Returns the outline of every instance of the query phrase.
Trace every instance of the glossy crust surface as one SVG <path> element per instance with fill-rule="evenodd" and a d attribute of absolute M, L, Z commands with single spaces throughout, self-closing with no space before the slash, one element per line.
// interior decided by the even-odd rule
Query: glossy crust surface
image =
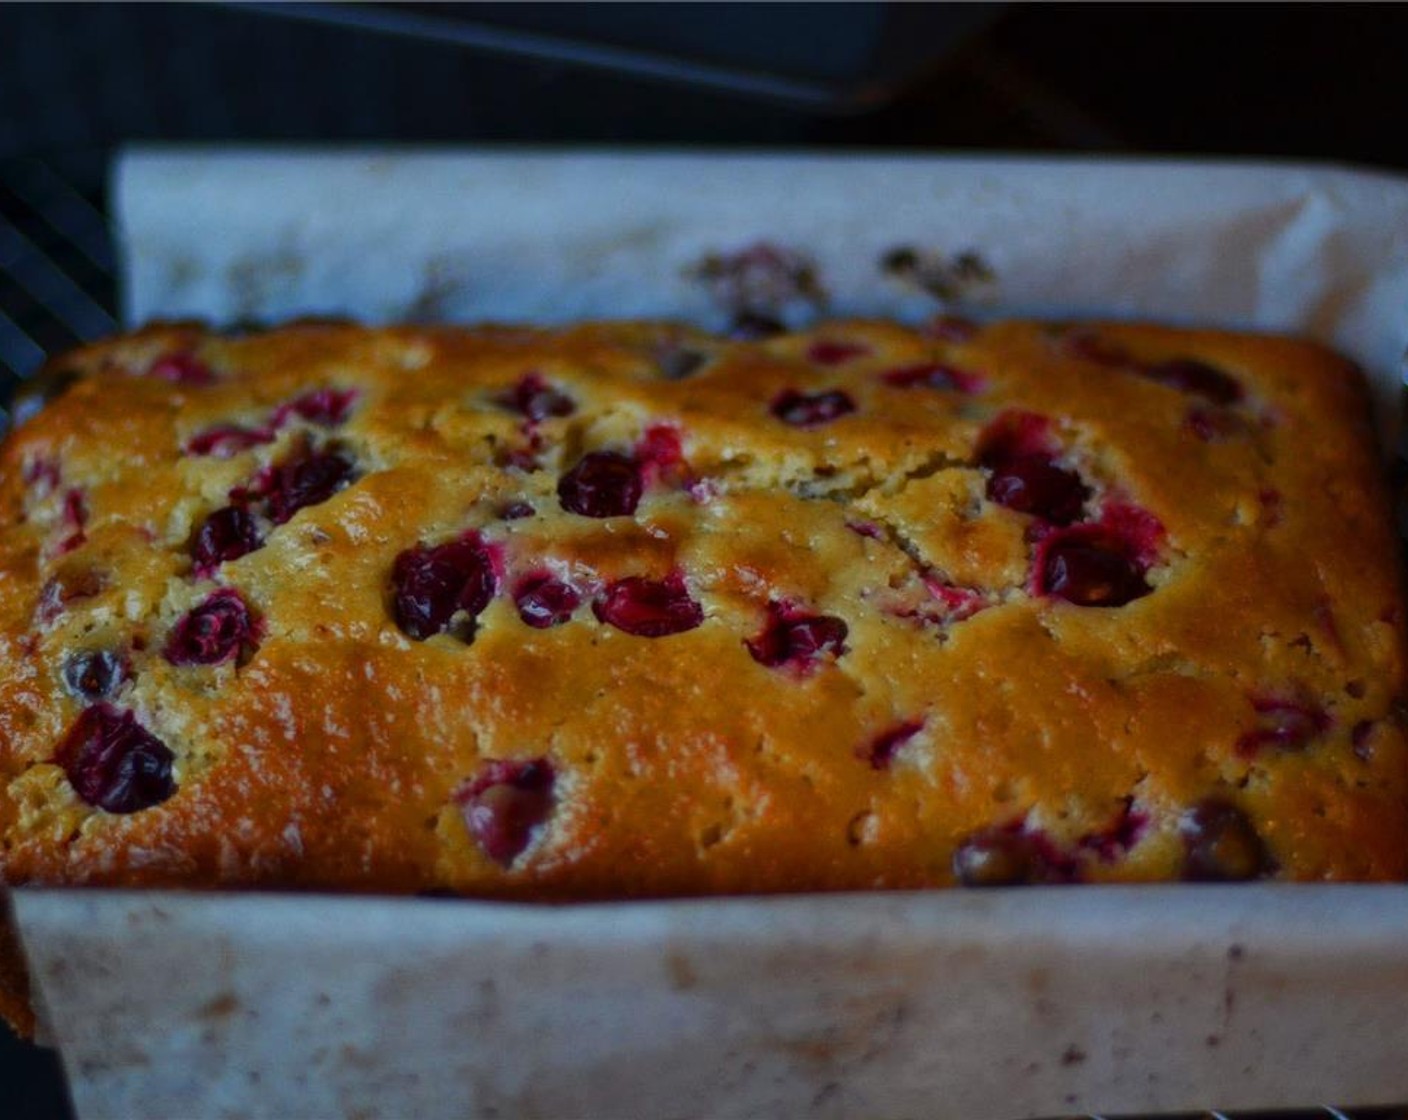
<path fill-rule="evenodd" d="M 562 331 L 301 325 L 234 338 L 162 326 L 71 354 L 65 390 L 7 440 L 0 455 L 0 879 L 8 883 L 320 888 L 553 899 L 1016 883 L 1251 878 L 1379 880 L 1408 876 L 1408 761 L 1397 705 L 1403 669 L 1397 550 L 1358 373 L 1323 347 L 1287 339 L 1145 326 L 933 323 L 924 328 L 842 321 L 758 341 L 737 343 L 664 324 L 588 325 Z M 246 514 L 251 551 L 202 552 L 202 532 L 221 508 Z"/>

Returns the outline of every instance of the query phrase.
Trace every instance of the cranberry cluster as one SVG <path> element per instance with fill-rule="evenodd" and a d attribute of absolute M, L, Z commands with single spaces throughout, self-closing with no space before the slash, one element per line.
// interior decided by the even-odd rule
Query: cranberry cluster
<path fill-rule="evenodd" d="M 1042 883 L 1068 883 L 1081 881 L 1083 861 L 1113 862 L 1131 850 L 1148 831 L 1149 817 L 1129 798 L 1111 825 L 1081 838 L 1073 848 L 1064 847 L 1041 829 L 1032 827 L 1025 816 L 1009 823 L 980 829 L 961 840 L 955 850 L 952 865 L 954 876 L 962 885 L 987 887 Z M 1183 844 L 1183 878 L 1192 881 L 1243 881 L 1274 875 L 1277 866 L 1248 816 L 1228 799 L 1213 796 L 1193 804 L 1177 819 L 1177 833 Z"/>
<path fill-rule="evenodd" d="M 168 799 L 177 790 L 172 775 L 173 754 L 165 744 L 138 723 L 134 713 L 108 703 L 131 677 L 132 668 L 125 652 L 104 649 L 78 651 L 65 658 L 60 674 L 66 690 L 88 705 L 56 750 L 55 761 L 64 769 L 76 793 L 85 803 L 112 813 L 130 813 L 149 808 Z M 166 661 L 175 666 L 214 666 L 249 655 L 256 648 L 264 627 L 238 592 L 228 588 L 216 591 L 184 615 L 173 627 L 161 652 Z"/>
<path fill-rule="evenodd" d="M 286 458 L 260 471 L 251 482 L 230 492 L 231 504 L 211 512 L 198 529 L 191 545 L 195 576 L 203 578 L 212 574 L 220 565 L 262 548 L 265 542 L 263 522 L 275 527 L 287 523 L 299 510 L 322 503 L 353 483 L 358 473 L 350 452 L 337 447 L 319 447 L 307 442 L 293 450 Z"/>
<path fill-rule="evenodd" d="M 1004 824 L 988 826 L 962 839 L 955 849 L 952 862 L 955 878 L 965 886 L 1008 886 L 1012 885 L 1074 883 L 1082 879 L 1082 861 L 1094 858 L 1108 863 L 1127 852 L 1140 840 L 1148 825 L 1148 815 L 1133 808 L 1133 801 L 1128 799 L 1110 826 L 1083 837 L 1072 846 L 1063 845 L 1043 829 L 1033 826 L 1026 815 Z"/>
<path fill-rule="evenodd" d="M 261 470 L 251 481 L 230 491 L 230 504 L 211 512 L 196 531 L 191 547 L 195 576 L 207 578 L 221 565 L 264 547 L 266 527 L 283 525 L 300 510 L 324 502 L 357 479 L 357 470 L 350 452 L 336 445 L 321 445 L 305 436 L 284 459 Z M 191 438 L 186 447 L 188 453 L 226 458 L 251 447 L 272 442 L 280 429 L 297 420 L 326 430 L 346 423 L 359 394 L 357 390 L 326 387 L 309 391 L 276 407 L 264 423 L 251 427 L 227 424 L 209 428 Z"/>
<path fill-rule="evenodd" d="M 191 455 L 227 458 L 256 446 L 273 442 L 279 431 L 293 421 L 299 420 L 322 428 L 334 428 L 346 422 L 358 395 L 357 390 L 325 387 L 309 391 L 278 406 L 264 422 L 251 427 L 235 424 L 220 424 L 199 432 L 187 442 L 185 450 Z"/>
<path fill-rule="evenodd" d="M 1049 419 L 1032 413 L 1014 410 L 1001 413 L 980 437 L 977 462 L 988 472 L 987 499 L 1036 519 L 1032 533 L 1037 545 L 1032 581 L 1033 592 L 1087 607 L 1119 607 L 1152 591 L 1146 579 L 1147 568 L 1155 557 L 1163 529 L 1152 515 L 1128 506 L 1108 502 L 1100 521 L 1086 521 L 1091 490 L 1076 470 L 1062 464 Z"/>

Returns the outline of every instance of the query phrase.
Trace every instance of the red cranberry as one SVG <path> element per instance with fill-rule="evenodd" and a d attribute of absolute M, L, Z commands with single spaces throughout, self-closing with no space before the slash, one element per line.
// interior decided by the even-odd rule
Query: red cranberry
<path fill-rule="evenodd" d="M 784 391 L 775 398 L 770 407 L 772 414 L 783 422 L 800 427 L 812 427 L 831 422 L 856 410 L 856 405 L 848 394 L 840 390 L 834 390 L 813 394 L 805 394 L 790 389 Z"/>
<path fill-rule="evenodd" d="M 630 577 L 611 584 L 592 605 L 597 619 L 634 636 L 657 638 L 691 630 L 701 625 L 704 617 L 701 605 L 691 598 L 681 576 L 676 572 L 663 581 L 654 581 L 641 577 Z"/>
<path fill-rule="evenodd" d="M 975 374 L 942 363 L 930 362 L 900 367 L 886 371 L 880 375 L 883 382 L 891 387 L 903 389 L 918 388 L 965 393 L 974 393 L 982 387 L 982 379 Z"/>
<path fill-rule="evenodd" d="M 205 386 L 213 383 L 216 379 L 213 370 L 193 354 L 186 352 L 177 352 L 160 357 L 148 368 L 148 376 L 182 386 Z"/>
<path fill-rule="evenodd" d="M 231 561 L 261 548 L 264 542 L 256 520 L 247 510 L 238 506 L 228 506 L 210 513 L 196 535 L 192 549 L 195 575 L 204 579 L 223 563 Z"/>
<path fill-rule="evenodd" d="M 634 449 L 634 458 L 642 477 L 642 486 L 648 486 L 667 478 L 684 483 L 688 483 L 688 472 L 684 457 L 681 434 L 678 428 L 671 424 L 657 423 L 647 427 Z"/>
<path fill-rule="evenodd" d="M 295 456 L 274 467 L 267 484 L 267 508 L 270 519 L 276 525 L 283 525 L 302 509 L 324 502 L 355 481 L 355 468 L 352 460 L 343 453 L 332 451 L 309 451 Z"/>
<path fill-rule="evenodd" d="M 34 489 L 36 497 L 42 500 L 54 492 L 61 485 L 61 469 L 57 460 L 46 456 L 39 456 L 25 462 L 22 475 L 25 484 Z"/>
<path fill-rule="evenodd" d="M 1190 358 L 1180 358 L 1140 367 L 1142 376 L 1173 389 L 1203 398 L 1217 405 L 1230 405 L 1242 400 L 1243 391 L 1238 382 L 1226 373 L 1206 363 Z"/>
<path fill-rule="evenodd" d="M 1074 605 L 1086 607 L 1119 607 L 1150 593 L 1151 589 L 1141 568 L 1122 541 L 1093 527 L 1078 527 L 1092 532 L 1067 531 L 1049 536 L 1038 549 L 1035 578 L 1036 593 L 1066 600 Z"/>
<path fill-rule="evenodd" d="M 503 505 L 497 513 L 501 520 L 516 520 L 528 518 L 534 516 L 536 511 L 532 505 L 523 501 L 515 501 Z"/>
<path fill-rule="evenodd" d="M 1065 525 L 1079 519 L 1090 492 L 1077 472 L 1057 465 L 1050 456 L 1043 453 L 1012 457 L 992 466 L 986 489 L 987 498 L 995 503 L 1018 512 L 1032 515 L 1056 525 Z"/>
<path fill-rule="evenodd" d="M 924 333 L 944 341 L 957 344 L 969 342 L 978 334 L 980 329 L 977 323 L 969 319 L 955 315 L 938 315 L 927 322 L 922 329 Z"/>
<path fill-rule="evenodd" d="M 221 459 L 226 459 L 251 448 L 272 442 L 275 438 L 273 431 L 267 428 L 247 428 L 237 425 L 218 425 L 198 433 L 189 440 L 185 449 L 188 454 L 199 456 L 211 456 Z"/>
<path fill-rule="evenodd" d="M 761 664 L 773 668 L 787 665 L 804 669 L 825 657 L 838 658 L 846 652 L 845 641 L 848 635 L 848 626 L 842 618 L 825 615 L 809 615 L 790 605 L 775 602 L 768 605 L 768 620 L 762 631 L 745 643 L 752 657 Z"/>
<path fill-rule="evenodd" d="M 560 479 L 557 490 L 562 507 L 567 511 L 594 518 L 627 516 L 635 512 L 643 492 L 643 483 L 638 465 L 633 458 L 614 451 L 598 451 L 587 454 Z"/>
<path fill-rule="evenodd" d="M 41 590 L 36 612 L 39 622 L 46 624 L 51 623 L 61 615 L 72 602 L 97 596 L 108 588 L 108 580 L 105 574 L 92 568 L 84 567 L 60 572 L 45 582 Z"/>
<path fill-rule="evenodd" d="M 1135 505 L 1107 499 L 1096 529 L 1072 529 L 1070 533 L 1102 533 L 1119 542 L 1129 556 L 1143 568 L 1155 563 L 1165 536 L 1165 530 L 1158 518 L 1148 511 Z"/>
<path fill-rule="evenodd" d="M 1238 742 L 1238 751 L 1245 757 L 1253 757 L 1261 750 L 1268 747 L 1285 751 L 1301 751 L 1316 738 L 1329 730 L 1331 722 L 1328 714 L 1319 706 L 1276 698 L 1253 698 L 1252 704 L 1259 717 L 1259 727 L 1241 736 Z"/>
<path fill-rule="evenodd" d="M 880 526 L 873 522 L 861 520 L 846 521 L 846 527 L 856 534 L 870 539 L 879 540 L 885 540 L 884 533 Z"/>
<path fill-rule="evenodd" d="M 647 427 L 635 448 L 635 461 L 642 467 L 664 470 L 680 465 L 684 460 L 681 437 L 679 429 L 669 424 L 654 424 Z"/>
<path fill-rule="evenodd" d="M 953 875 L 964 886 L 1020 886 L 1026 883 L 1070 882 L 1077 878 L 1076 862 L 1062 854 L 1044 835 L 1026 830 L 1018 820 L 1015 824 L 1000 824 L 979 830 L 960 841 L 953 853 Z"/>
<path fill-rule="evenodd" d="M 297 418 L 314 425 L 331 428 L 345 423 L 359 394 L 356 389 L 340 389 L 325 387 L 304 394 L 279 406 L 270 418 L 270 426 L 276 429 L 282 427 L 292 419 Z"/>
<path fill-rule="evenodd" d="M 954 875 L 964 886 L 987 887 L 1042 883 L 1075 882 L 1079 877 L 1078 866 L 1075 860 L 1061 851 L 1046 834 L 1028 829 L 1019 821 L 1005 826 L 993 826 L 977 831 L 961 841 L 955 850 L 952 863 Z"/>
<path fill-rule="evenodd" d="M 1064 525 L 1079 519 L 1090 492 L 1077 472 L 1060 466 L 1055 461 L 1055 448 L 1048 419 L 1037 414 L 1008 410 L 995 419 L 979 439 L 978 462 L 990 472 L 986 492 L 989 499 L 1015 511 L 1030 514 L 1053 524 Z"/>
<path fill-rule="evenodd" d="M 168 799 L 177 791 L 172 775 L 173 754 L 162 742 L 138 724 L 133 713 L 101 703 L 85 709 L 57 749 L 55 759 L 65 771 L 74 790 L 85 803 L 112 813 L 130 813 L 149 808 Z"/>
<path fill-rule="evenodd" d="M 64 660 L 61 673 L 65 687 L 75 697 L 89 703 L 111 697 L 129 676 L 129 667 L 125 657 L 119 653 L 108 650 L 95 650 L 72 653 Z"/>
<path fill-rule="evenodd" d="M 860 757 L 869 762 L 872 768 L 878 770 L 888 769 L 899 750 L 923 728 L 923 720 L 905 722 L 887 730 L 857 752 Z"/>
<path fill-rule="evenodd" d="M 808 348 L 807 359 L 813 363 L 825 366 L 833 366 L 840 365 L 871 353 L 871 348 L 867 345 L 835 340 L 817 340 Z"/>
<path fill-rule="evenodd" d="M 62 518 L 63 525 L 72 531 L 59 542 L 56 549 L 57 555 L 64 555 L 83 545 L 87 540 L 84 528 L 88 519 L 88 511 L 83 492 L 76 488 L 71 488 L 64 495 Z"/>
<path fill-rule="evenodd" d="M 217 665 L 237 658 L 256 645 L 262 629 L 237 591 L 224 589 L 214 593 L 180 619 L 173 628 L 163 651 L 166 660 L 175 666 Z"/>
<path fill-rule="evenodd" d="M 526 624 L 539 630 L 566 623 L 581 603 L 580 593 L 569 584 L 546 573 L 538 573 L 524 578 L 516 587 L 514 595 L 520 618 Z"/>
<path fill-rule="evenodd" d="M 546 381 L 540 374 L 534 372 L 526 375 L 513 387 L 499 398 L 499 403 L 504 407 L 520 413 L 531 423 L 537 423 L 553 417 L 565 417 L 575 412 L 575 404 L 572 398 Z"/>
<path fill-rule="evenodd" d="M 472 637 L 474 621 L 489 603 L 496 589 L 496 579 L 491 555 L 478 538 L 472 534 L 433 547 L 420 545 L 399 554 L 394 564 L 392 574 L 393 614 L 398 627 L 411 638 L 420 641 L 453 628 L 464 638 Z"/>
<path fill-rule="evenodd" d="M 479 774 L 456 791 L 454 797 L 470 834 L 488 857 L 506 868 L 528 847 L 537 832 L 549 819 L 554 805 L 555 774 L 550 763 L 542 758 L 529 761 L 487 760 Z"/>
<path fill-rule="evenodd" d="M 1148 827 L 1149 817 L 1147 813 L 1133 809 L 1133 799 L 1127 797 L 1115 820 L 1105 828 L 1082 837 L 1079 843 L 1081 848 L 1094 852 L 1104 862 L 1113 862 L 1135 846 Z"/>
<path fill-rule="evenodd" d="M 1195 881 L 1244 881 L 1269 875 L 1275 868 L 1261 839 L 1244 813 L 1230 802 L 1215 797 L 1206 799 L 1185 811 L 1178 823 L 1178 830 L 1184 842 L 1185 852 L 1184 878 Z"/>
<path fill-rule="evenodd" d="M 1058 448 L 1051 432 L 1051 420 L 1039 414 L 1018 410 L 1006 410 L 997 416 L 982 433 L 978 440 L 977 455 L 979 464 L 990 469 L 1016 458 L 1035 455 L 1054 455 Z"/>
<path fill-rule="evenodd" d="M 980 591 L 947 583 L 931 576 L 924 578 L 923 583 L 931 595 L 941 603 L 944 609 L 944 621 L 951 622 L 964 621 L 984 609 L 989 605 Z"/>
<path fill-rule="evenodd" d="M 65 525 L 75 529 L 81 529 L 86 525 L 89 515 L 83 492 L 77 488 L 71 488 L 64 494 L 63 517 Z"/>

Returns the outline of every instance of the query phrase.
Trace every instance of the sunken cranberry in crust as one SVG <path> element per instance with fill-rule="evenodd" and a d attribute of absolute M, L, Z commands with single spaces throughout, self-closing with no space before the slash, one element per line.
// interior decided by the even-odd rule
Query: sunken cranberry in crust
<path fill-rule="evenodd" d="M 593 603 L 593 610 L 598 620 L 630 635 L 649 638 L 660 638 L 694 629 L 702 624 L 704 615 L 700 604 L 692 598 L 680 575 L 676 573 L 663 580 L 654 580 L 643 577 L 630 577 L 611 583 Z"/>
<path fill-rule="evenodd" d="M 230 338 L 169 326 L 85 348 L 64 360 L 77 378 L 0 446 L 0 878 L 9 883 L 321 888 L 542 899 L 1124 881 L 1390 879 L 1408 876 L 1408 771 L 1397 550 L 1360 382 L 1349 364 L 1310 342 L 1132 325 L 961 324 L 943 328 L 838 321 L 749 341 L 668 324 L 599 322 L 563 329 L 306 325 Z M 1215 440 L 1189 428 L 1193 412 L 1219 417 Z"/>
<path fill-rule="evenodd" d="M 640 467 L 634 458 L 615 451 L 596 451 L 583 456 L 559 481 L 558 493 L 562 509 L 587 517 L 600 518 L 624 516 L 634 513 L 643 492 L 643 482 Z"/>
<path fill-rule="evenodd" d="M 581 595 L 571 584 L 546 573 L 535 573 L 522 580 L 515 589 L 514 597 L 520 618 L 527 625 L 537 629 L 544 629 L 567 622 L 581 602 Z"/>
<path fill-rule="evenodd" d="M 73 652 L 62 663 L 62 676 L 65 686 L 74 697 L 89 702 L 105 699 L 113 695 L 130 675 L 130 669 L 126 657 L 119 652 L 110 650 L 87 650 Z"/>
<path fill-rule="evenodd" d="M 810 428 L 828 424 L 855 411 L 856 407 L 854 399 L 842 389 L 815 393 L 804 393 L 790 388 L 778 395 L 771 403 L 771 412 L 778 419 L 794 427 Z"/>
<path fill-rule="evenodd" d="M 465 826 L 477 845 L 491 860 L 504 867 L 512 865 L 548 819 L 553 809 L 555 776 L 553 768 L 545 758 L 527 761 L 492 760 L 485 763 L 478 774 L 455 792 L 454 800 L 460 808 Z"/>
<path fill-rule="evenodd" d="M 148 809 L 167 800 L 177 791 L 172 775 L 173 754 L 168 747 L 138 723 L 134 714 L 102 703 L 84 710 L 56 750 L 56 761 L 62 766 L 77 796 L 87 804 L 111 814 L 128 814 Z"/>
<path fill-rule="evenodd" d="M 195 537 L 191 550 L 195 574 L 202 577 L 210 575 L 222 564 L 239 558 L 262 547 L 264 542 L 263 535 L 255 516 L 243 506 L 227 506 L 212 512 L 201 525 Z"/>
<path fill-rule="evenodd" d="M 821 660 L 838 658 L 844 652 L 848 628 L 844 620 L 834 616 L 811 614 L 792 604 L 774 602 L 768 605 L 768 617 L 763 629 L 745 642 L 751 656 L 761 664 L 773 668 L 787 666 L 804 671 Z"/>
<path fill-rule="evenodd" d="M 355 465 L 349 456 L 341 452 L 326 450 L 306 450 L 297 453 L 276 465 L 268 476 L 264 494 L 268 516 L 275 525 L 282 525 L 304 508 L 323 503 L 353 482 L 355 475 Z"/>
<path fill-rule="evenodd" d="M 211 666 L 234 660 L 250 650 L 258 641 L 262 628 L 239 593 L 230 588 L 216 592 L 182 616 L 172 629 L 163 651 L 166 661 L 177 666 Z"/>
<path fill-rule="evenodd" d="M 475 620 L 488 604 L 495 590 L 496 582 L 491 555 L 475 534 L 434 546 L 418 545 L 403 552 L 396 558 L 392 571 L 393 616 L 399 628 L 412 639 L 423 640 L 457 625 L 464 636 L 472 635 Z"/>

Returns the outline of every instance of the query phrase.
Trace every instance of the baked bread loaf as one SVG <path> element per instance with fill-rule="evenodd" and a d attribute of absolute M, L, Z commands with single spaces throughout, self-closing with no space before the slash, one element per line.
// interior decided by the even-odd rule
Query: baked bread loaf
<path fill-rule="evenodd" d="M 8 438 L 0 455 L 0 878 L 9 883 L 324 888 L 554 899 L 991 884 L 1257 878 L 1379 880 L 1408 876 L 1408 760 L 1401 727 L 1402 611 L 1397 551 L 1359 375 L 1320 346 L 1281 338 L 1127 325 L 972 324 L 944 318 L 919 329 L 861 320 L 742 342 L 663 324 L 586 325 L 562 331 L 300 325 L 235 337 L 164 325 L 72 353 L 51 377 L 63 391 Z"/>

